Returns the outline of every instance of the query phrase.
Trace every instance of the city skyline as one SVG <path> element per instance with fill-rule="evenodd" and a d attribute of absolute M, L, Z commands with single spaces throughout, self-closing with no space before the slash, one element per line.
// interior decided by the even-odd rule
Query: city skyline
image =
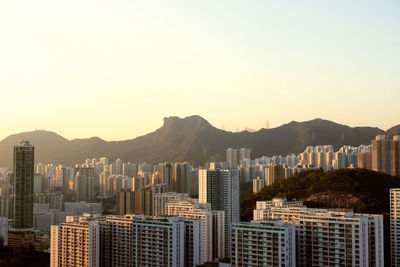
<path fill-rule="evenodd" d="M 217 266 L 221 267 L 262 266 L 400 266 L 400 2 L 395 0 L 309 1 L 204 1 L 121 0 L 17 1 L 3 0 L 0 6 L 0 266 L 75 266 L 96 267 L 119 266 Z"/>
<path fill-rule="evenodd" d="M 376 126 L 385 130 L 399 123 L 400 111 L 397 107 L 399 77 L 399 36 L 400 20 L 397 15 L 400 5 L 395 1 L 374 2 L 364 1 L 321 3 L 316 1 L 286 4 L 257 1 L 251 4 L 236 2 L 189 2 L 185 3 L 153 1 L 139 2 L 125 1 L 115 2 L 73 1 L 58 3 L 49 1 L 4 2 L 0 4 L 0 22 L 3 41 L 0 45 L 0 87 L 2 91 L 2 122 L 0 139 L 12 134 L 37 129 L 44 129 L 56 132 L 70 139 L 98 136 L 106 140 L 123 140 L 142 135 L 158 128 L 163 117 L 175 115 L 183 117 L 198 113 L 217 127 L 234 130 L 247 127 L 255 130 L 265 127 L 268 120 L 271 128 L 292 121 L 307 121 L 318 117 L 352 126 Z M 15 101 L 23 101 L 24 105 L 15 108 Z"/>

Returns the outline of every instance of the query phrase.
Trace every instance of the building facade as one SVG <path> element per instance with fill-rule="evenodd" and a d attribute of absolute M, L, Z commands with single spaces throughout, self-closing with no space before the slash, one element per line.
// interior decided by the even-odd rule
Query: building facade
<path fill-rule="evenodd" d="M 55 225 L 51 226 L 51 237 L 50 248 L 51 252 L 50 257 L 50 267 L 65 266 L 75 266 L 98 267 L 100 263 L 100 236 L 98 218 L 88 215 L 85 216 L 68 216 L 66 222 L 59 225 Z"/>
<path fill-rule="evenodd" d="M 183 217 L 187 220 L 202 220 L 204 228 L 204 261 L 209 262 L 216 261 L 224 258 L 225 254 L 224 251 L 225 247 L 224 242 L 225 242 L 224 235 L 224 211 L 212 211 L 209 203 L 201 204 L 197 200 L 186 198 L 187 199 L 171 201 L 167 203 L 167 216 L 178 216 Z"/>
<path fill-rule="evenodd" d="M 218 169 L 213 170 L 205 169 L 201 169 L 199 172 L 199 203 L 211 203 L 211 210 L 217 210 L 224 211 L 225 233 L 225 252 L 226 256 L 230 256 L 231 246 L 231 224 L 235 222 L 239 222 L 240 211 L 239 204 L 239 183 L 240 177 L 238 170 Z"/>
<path fill-rule="evenodd" d="M 240 266 L 288 266 L 292 267 L 296 266 L 296 251 L 295 226 L 291 224 L 287 224 L 280 220 L 267 220 L 263 221 L 232 223 L 232 243 L 231 266 L 239 267 Z"/>
<path fill-rule="evenodd" d="M 14 168 L 13 166 L 14 180 L 13 203 L 14 205 L 12 231 L 33 231 L 33 210 L 34 176 L 34 147 L 27 141 L 23 141 L 18 146 L 14 146 Z"/>
<path fill-rule="evenodd" d="M 389 138 L 385 135 L 378 135 L 371 143 L 372 148 L 371 149 L 371 164 L 372 170 L 388 174 L 395 176 L 400 176 L 400 159 L 399 155 L 400 151 L 400 136 L 393 136 L 392 139 Z"/>
<path fill-rule="evenodd" d="M 400 266 L 400 188 L 391 188 L 390 191 L 390 233 L 391 253 L 391 266 Z"/>
<path fill-rule="evenodd" d="M 383 215 L 355 214 L 351 211 L 343 211 L 320 209 L 311 209 L 304 206 L 289 206 L 267 205 L 263 215 L 271 219 L 278 219 L 296 225 L 296 246 L 297 266 L 328 266 L 337 264 L 340 266 L 346 265 L 357 266 L 384 266 L 383 227 Z M 261 215 L 255 212 L 255 217 Z"/>

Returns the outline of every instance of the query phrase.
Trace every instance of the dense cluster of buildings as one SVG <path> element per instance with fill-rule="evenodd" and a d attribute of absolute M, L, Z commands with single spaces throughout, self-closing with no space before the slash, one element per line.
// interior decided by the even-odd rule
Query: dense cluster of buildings
<path fill-rule="evenodd" d="M 313 169 L 322 169 L 326 171 L 335 169 L 352 168 L 363 168 L 396 176 L 400 176 L 400 136 L 389 137 L 385 135 L 378 135 L 375 139 L 371 141 L 371 145 L 361 145 L 357 147 L 348 146 L 344 146 L 334 153 L 333 145 L 308 146 L 302 153 L 283 156 L 279 155 L 270 157 L 264 156 L 253 160 L 247 159 L 242 160 L 238 165 L 241 170 L 242 177 L 242 181 L 247 181 L 251 178 L 253 182 L 253 192 L 257 193 L 264 187 L 272 184 L 278 179 L 287 178 L 304 170 Z M 232 153 L 232 149 L 227 149 L 227 155 Z"/>
<path fill-rule="evenodd" d="M 288 201 L 282 198 L 269 201 L 257 201 L 251 222 L 240 222 L 240 183 L 253 180 L 254 191 L 259 191 L 264 187 L 304 169 L 321 168 L 326 170 L 350 167 L 370 167 L 389 174 L 398 174 L 399 160 L 399 149 L 398 136 L 390 140 L 383 136 L 378 136 L 371 146 L 350 147 L 345 145 L 335 153 L 332 146 L 307 147 L 305 151 L 297 155 L 265 157 L 252 160 L 249 148 L 226 149 L 226 162 L 209 162 L 206 167 L 195 168 L 188 163 L 162 163 L 158 165 L 125 163 L 118 159 L 111 163 L 105 158 L 88 160 L 73 167 L 37 164 L 34 168 L 34 147 L 27 142 L 14 147 L 14 166 L 12 174 L 0 168 L 0 212 L 0 233 L 4 245 L 19 245 L 24 242 L 32 244 L 40 242 L 43 233 L 50 239 L 51 266 L 197 266 L 214 262 L 228 262 L 233 266 L 384 266 L 384 256 L 383 215 L 358 214 L 348 210 L 335 210 L 308 208 L 300 201 Z M 390 189 L 391 253 L 393 267 L 400 264 L 400 207 L 400 189 Z M 115 208 L 108 211 L 110 215 L 103 215 L 104 209 L 99 199 L 111 198 L 116 200 Z"/>

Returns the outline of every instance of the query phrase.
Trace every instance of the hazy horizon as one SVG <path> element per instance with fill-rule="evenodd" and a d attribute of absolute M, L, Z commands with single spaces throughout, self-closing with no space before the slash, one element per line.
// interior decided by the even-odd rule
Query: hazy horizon
<path fill-rule="evenodd" d="M 398 106 L 400 88 L 400 3 L 396 1 L 337 1 L 331 2 L 311 1 L 290 3 L 258 1 L 247 2 L 233 1 L 180 2 L 176 1 L 67 1 L 4 1 L 0 3 L 0 30 L 2 37 L 0 44 L 0 84 L 1 91 L 0 140 L 12 134 L 41 129 L 55 132 L 69 139 L 97 136 L 105 140 L 126 140 L 151 132 L 161 126 L 163 117 L 174 116 L 182 117 L 197 114 L 209 121 L 214 127 L 234 130 L 247 128 L 257 130 L 266 126 L 273 128 L 292 121 L 304 121 L 320 118 L 351 126 L 372 126 L 386 130 L 400 123 L 400 110 Z"/>
<path fill-rule="evenodd" d="M 142 135 L 135 136 L 129 137 L 125 139 L 106 139 L 101 137 L 101 135 L 86 136 L 74 137 L 69 137 L 57 132 L 50 129 L 32 129 L 34 130 L 30 130 L 22 131 L 17 133 L 13 133 L 2 138 L 0 136 L 0 142 L 6 138 L 11 135 L 24 133 L 29 132 L 38 131 L 42 131 L 53 132 L 69 140 L 80 139 L 86 139 L 94 137 L 97 137 L 105 141 L 124 141 L 129 139 L 133 139 Z M 245 130 L 256 131 L 258 131 L 267 127 L 262 127 L 258 129 L 245 128 L 241 129 L 233 129 L 227 128 L 219 127 L 215 125 L 211 122 L 206 119 L 208 118 L 205 118 L 199 115 L 189 115 L 184 117 L 176 116 L 175 116 L 171 115 L 173 116 L 168 116 L 163 118 L 163 119 L 169 117 L 177 117 L 180 119 L 182 119 L 193 116 L 199 116 L 206 120 L 213 126 L 219 129 L 231 132 L 241 132 Z M 163 126 L 163 120 L 161 120 L 159 126 L 143 134 L 144 135 L 155 131 Z M 276 128 L 297 120 L 292 120 L 277 126 L 269 127 L 269 129 Z M 345 126 L 354 127 L 375 127 L 377 126 L 361 125 L 356 125 L 354 126 L 348 125 Z M 310 119 L 312 120 L 319 119 L 326 120 L 328 119 L 322 118 L 313 118 L 315 119 Z M 339 122 L 333 121 L 332 122 L 339 124 L 346 125 L 344 124 Z M 306 122 L 311 120 L 306 120 L 304 121 L 296 121 L 299 122 Z M 385 129 L 379 128 L 382 130 L 388 130 L 390 129 Z M 332 120 L 327 120 L 330 121 Z M 392 125 L 395 126 L 397 125 Z"/>

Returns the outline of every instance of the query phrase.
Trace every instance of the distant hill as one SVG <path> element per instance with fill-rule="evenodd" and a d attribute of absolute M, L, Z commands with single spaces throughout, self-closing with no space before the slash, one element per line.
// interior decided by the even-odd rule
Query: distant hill
<path fill-rule="evenodd" d="M 364 169 L 344 169 L 325 172 L 321 169 L 320 170 L 306 171 L 299 173 L 288 179 L 282 179 L 270 186 L 265 188 L 259 193 L 254 195 L 251 193 L 241 199 L 241 220 L 248 221 L 252 219 L 256 201 L 266 200 L 270 200 L 275 197 L 284 197 L 291 199 L 303 200 L 308 207 L 342 208 L 354 210 L 356 212 L 376 214 L 389 213 L 389 189 L 395 187 L 400 187 L 400 177 L 396 177 Z"/>
<path fill-rule="evenodd" d="M 400 125 L 397 125 L 393 127 L 388 130 L 387 130 L 386 134 L 391 137 L 395 135 L 400 135 Z"/>
<path fill-rule="evenodd" d="M 271 129 L 264 129 L 254 132 L 243 131 L 234 133 L 215 128 L 204 119 L 199 116 L 192 116 L 184 118 L 172 117 L 165 118 L 162 127 L 151 133 L 129 140 L 108 142 L 96 137 L 85 139 L 68 140 L 52 132 L 44 131 L 26 132 L 9 136 L 0 142 L 0 166 L 12 167 L 12 147 L 22 139 L 29 140 L 35 147 L 36 162 L 51 163 L 60 163 L 71 165 L 89 158 L 105 156 L 114 161 L 118 157 L 125 161 L 138 162 L 145 161 L 155 163 L 166 161 L 186 161 L 196 164 L 203 164 L 208 160 L 224 160 L 226 147 L 248 147 L 252 149 L 252 157 L 258 157 L 264 155 L 271 155 L 295 153 L 303 151 L 306 146 L 311 145 L 332 144 L 336 149 L 344 145 L 352 145 L 367 144 L 378 134 L 384 133 L 382 129 L 370 127 L 350 127 L 325 120 L 319 119 L 303 122 L 293 122 Z"/>

